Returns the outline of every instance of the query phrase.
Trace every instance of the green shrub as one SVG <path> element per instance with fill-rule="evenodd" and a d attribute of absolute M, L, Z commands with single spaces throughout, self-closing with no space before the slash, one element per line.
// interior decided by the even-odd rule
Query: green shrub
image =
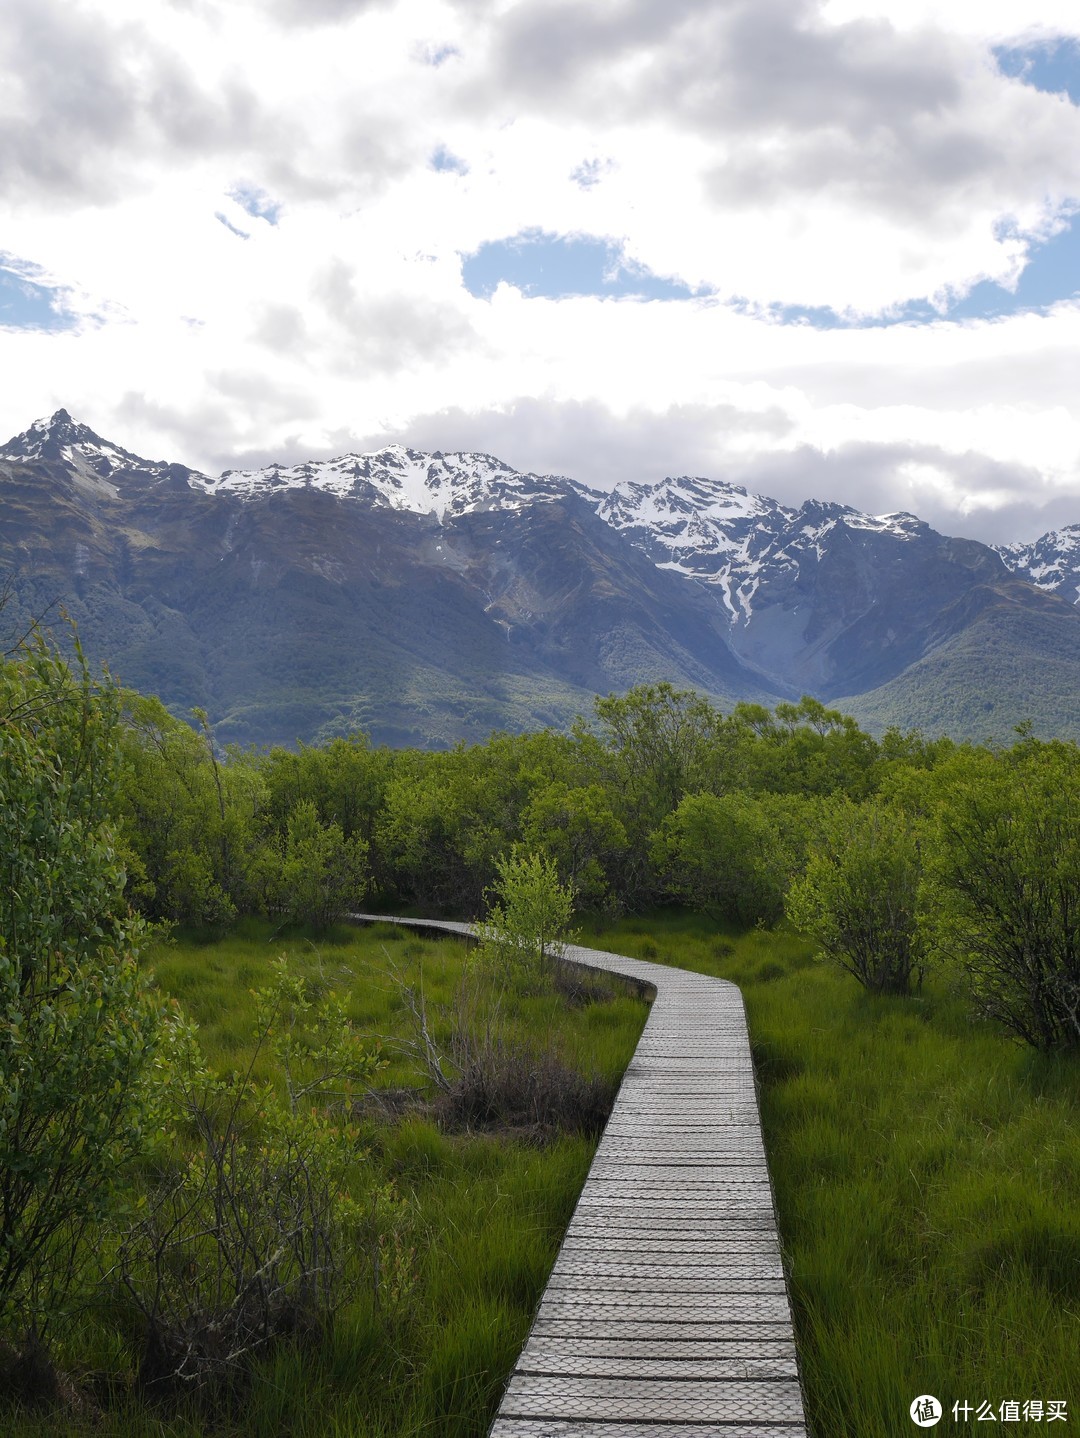
<path fill-rule="evenodd" d="M 161 1006 L 151 1001 L 137 964 L 145 930 L 122 898 L 125 875 L 108 815 L 117 784 L 118 699 L 112 687 L 92 682 L 76 646 L 80 669 L 73 673 L 42 642 L 25 646 L 0 666 L 0 1254 L 0 1326 L 19 1343 L 37 1346 L 60 1311 L 86 1257 L 88 1226 L 109 1211 L 129 1160 L 145 1151 L 156 1130 L 158 1086 L 153 1053 L 164 1022 Z"/>

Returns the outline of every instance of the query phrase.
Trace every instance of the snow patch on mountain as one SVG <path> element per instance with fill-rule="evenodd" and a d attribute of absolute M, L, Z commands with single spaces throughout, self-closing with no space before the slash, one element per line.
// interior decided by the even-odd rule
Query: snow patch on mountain
<path fill-rule="evenodd" d="M 64 408 L 50 416 L 35 421 L 27 431 L 0 447 L 0 458 L 25 462 L 43 461 L 63 464 L 83 485 L 115 498 L 120 491 L 110 477 L 122 471 L 158 476 L 167 470 L 167 464 L 149 462 L 103 439 L 86 426 L 76 423 Z"/>
<path fill-rule="evenodd" d="M 356 498 L 405 512 L 433 515 L 439 523 L 470 512 L 494 509 L 518 509 L 533 503 L 551 500 L 567 494 L 571 482 L 551 476 L 522 475 L 491 455 L 470 452 L 429 454 L 394 444 L 371 454 L 352 453 L 333 459 L 308 462 L 289 467 L 276 464 L 257 470 L 229 470 L 213 481 L 200 476 L 196 482 L 209 494 L 230 493 L 248 499 L 293 488 L 311 487 L 345 498 Z"/>
<path fill-rule="evenodd" d="M 1069 603 L 1080 604 L 1080 524 L 1050 531 L 1031 543 L 992 546 L 1011 570 L 1045 591 L 1058 594 Z"/>
<path fill-rule="evenodd" d="M 119 497 L 128 475 L 159 479 L 176 468 L 198 492 L 252 500 L 295 489 L 313 488 L 341 498 L 432 518 L 440 526 L 472 512 L 516 510 L 573 496 L 587 503 L 597 515 L 662 567 L 713 587 L 733 623 L 749 624 L 758 588 L 825 563 L 846 538 L 861 548 L 874 535 L 904 543 L 932 533 L 928 525 L 906 511 L 873 516 L 841 504 L 811 500 L 796 509 L 721 480 L 683 475 L 648 484 L 625 480 L 605 492 L 561 476 L 520 473 L 493 456 L 482 452 L 429 453 L 394 444 L 372 453 L 354 453 L 292 465 L 272 464 L 261 468 L 227 470 L 217 478 L 135 456 L 74 421 L 66 410 L 58 410 L 0 448 L 0 459 L 62 462 L 80 483 Z M 1033 545 L 997 547 L 1008 567 L 1045 589 L 1061 592 L 1074 603 L 1080 595 L 1080 529 L 1079 525 L 1048 534 Z"/>
<path fill-rule="evenodd" d="M 928 532 L 928 526 L 907 512 L 872 517 L 843 505 L 809 501 L 797 510 L 723 481 L 684 476 L 649 485 L 625 482 L 606 495 L 594 495 L 598 514 L 614 527 L 623 531 L 661 567 L 675 570 L 718 589 L 723 605 L 733 620 L 748 623 L 753 613 L 753 599 L 764 577 L 795 572 L 811 561 L 821 563 L 841 526 L 855 532 L 881 534 L 903 541 Z"/>

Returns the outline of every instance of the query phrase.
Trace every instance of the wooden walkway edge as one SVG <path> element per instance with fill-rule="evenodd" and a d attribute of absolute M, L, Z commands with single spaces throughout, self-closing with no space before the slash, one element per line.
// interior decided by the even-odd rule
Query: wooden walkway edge
<path fill-rule="evenodd" d="M 565 958 L 650 985 L 657 995 L 611 1114 L 526 1342 L 507 1386 L 488 1438 L 808 1438 L 792 1325 L 764 1148 L 742 995 L 731 982 L 571 944 Z M 469 924 L 357 915 L 353 918 L 471 933 Z"/>

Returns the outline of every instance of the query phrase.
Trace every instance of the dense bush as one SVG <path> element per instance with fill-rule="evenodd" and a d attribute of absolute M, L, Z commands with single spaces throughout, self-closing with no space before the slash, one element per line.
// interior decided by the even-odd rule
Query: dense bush
<path fill-rule="evenodd" d="M 317 1341 L 326 1339 L 359 1269 L 354 1261 L 376 1209 L 393 1209 L 389 1196 L 368 1182 L 372 1203 L 357 1200 L 355 1175 L 364 1168 L 364 1149 L 350 1115 L 351 1101 L 379 1067 L 378 1052 L 364 1045 L 333 994 L 314 1002 L 303 979 L 292 975 L 282 959 L 275 967 L 273 982 L 259 993 L 251 1056 L 244 1070 L 217 1078 L 204 1063 L 192 1028 L 175 1033 L 170 1054 L 172 1120 L 180 1140 L 142 1204 L 136 1220 L 120 1227 L 114 1279 L 142 1319 L 138 1382 L 148 1393 L 238 1385 L 261 1350 L 281 1339 Z M 281 1080 L 258 1082 L 253 1075 L 265 1050 Z"/>
<path fill-rule="evenodd" d="M 899 810 L 876 803 L 857 805 L 843 802 L 822 818 L 802 877 L 791 887 L 786 908 L 793 925 L 818 939 L 823 951 L 872 992 L 902 994 L 923 978 L 923 941 L 918 926 L 918 897 L 921 872 L 918 831 L 912 820 Z"/>
<path fill-rule="evenodd" d="M 86 1259 L 88 1226 L 108 1213 L 127 1161 L 143 1152 L 154 1135 L 158 1103 L 155 1046 L 165 1020 L 159 1006 L 152 1002 L 137 964 L 145 926 L 132 914 L 123 895 L 125 875 L 110 819 L 116 800 L 118 701 L 111 686 L 95 684 L 81 664 L 73 672 L 41 642 L 24 646 L 0 666 L 0 1330 L 31 1349 L 42 1341 Z"/>
<path fill-rule="evenodd" d="M 907 992 L 932 955 L 968 985 L 978 1011 L 1039 1048 L 1074 1045 L 1078 1006 L 1071 920 L 1080 881 L 1070 845 L 1077 791 L 1077 748 L 1023 738 L 1013 750 L 998 752 L 890 732 L 878 741 L 813 698 L 775 706 L 738 705 L 726 716 L 702 697 L 658 683 L 597 700 L 593 717 L 566 734 L 493 735 L 487 743 L 440 752 L 372 750 L 363 736 L 293 753 L 219 755 L 203 715 L 197 731 L 168 715 L 156 701 L 129 695 L 124 742 L 123 830 L 130 870 L 129 896 L 147 915 L 219 930 L 241 912 L 324 926 L 363 901 L 480 917 L 506 854 L 527 852 L 573 894 L 577 908 L 614 915 L 674 900 L 737 924 L 774 923 L 786 912 L 873 992 Z"/>
<path fill-rule="evenodd" d="M 931 944 L 963 975 L 978 1010 L 1019 1039 L 1041 1050 L 1080 1048 L 1080 752 L 1070 743 L 1039 744 L 1026 740 L 1008 754 L 970 753 L 943 767 L 938 777 L 935 840 L 929 851 L 929 877 L 924 924 Z"/>

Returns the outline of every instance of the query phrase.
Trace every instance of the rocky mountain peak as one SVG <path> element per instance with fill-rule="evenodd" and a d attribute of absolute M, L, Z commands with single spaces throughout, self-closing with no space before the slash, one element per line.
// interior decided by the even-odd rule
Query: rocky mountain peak
<path fill-rule="evenodd" d="M 23 433 L 15 436 L 0 448 L 0 458 L 15 461 L 52 463 L 61 465 L 76 477 L 99 487 L 103 484 L 115 493 L 112 477 L 122 472 L 159 477 L 170 468 L 166 463 L 148 461 L 104 439 L 89 427 L 76 421 L 64 407 L 47 417 L 38 419 Z"/>
<path fill-rule="evenodd" d="M 574 491 L 572 482 L 552 475 L 521 474 L 492 455 L 482 452 L 425 452 L 394 443 L 374 452 L 354 453 L 287 466 L 276 463 L 259 469 L 226 471 L 216 480 L 201 478 L 196 482 L 211 493 L 231 493 L 245 500 L 293 488 L 311 487 L 368 504 L 423 515 L 433 515 L 439 523 L 475 511 L 519 508 L 525 504 L 554 499 Z"/>
<path fill-rule="evenodd" d="M 949 540 L 909 513 L 876 515 L 820 498 L 789 506 L 726 481 L 683 473 L 650 483 L 627 479 L 603 490 L 553 474 L 523 473 L 485 451 L 427 451 L 396 443 L 377 450 L 227 470 L 217 478 L 138 457 L 59 409 L 0 447 L 5 526 L 0 564 L 49 582 L 126 682 L 149 688 L 186 713 L 195 702 L 235 727 L 225 733 L 244 742 L 284 742 L 376 723 L 389 742 L 444 740 L 586 711 L 592 693 L 660 677 L 734 700 L 809 692 L 838 705 L 857 698 L 877 720 L 976 734 L 1002 732 L 1031 712 L 1032 695 L 1048 693 L 1045 712 L 1062 732 L 1074 732 L 1080 675 L 1080 523 L 994 553 L 976 540 Z M 447 696 L 437 727 L 428 726 L 433 695 Z"/>
<path fill-rule="evenodd" d="M 1033 542 L 994 546 L 1006 566 L 1043 590 L 1058 595 L 1071 604 L 1080 604 L 1080 524 L 1072 524 L 1046 533 Z"/>

